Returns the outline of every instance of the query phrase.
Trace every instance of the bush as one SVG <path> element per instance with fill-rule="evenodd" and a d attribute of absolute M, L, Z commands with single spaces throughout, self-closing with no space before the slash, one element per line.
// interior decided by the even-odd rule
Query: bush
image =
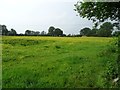
<path fill-rule="evenodd" d="M 118 82 L 115 82 L 116 84 L 113 83 L 113 80 L 119 77 L 118 69 L 119 71 L 118 66 L 119 65 L 120 65 L 119 63 L 118 65 L 118 60 L 117 59 L 114 61 L 110 61 L 112 60 L 107 61 L 106 68 L 105 73 L 104 71 L 105 75 L 105 78 L 107 87 L 111 86 L 114 87 L 118 87 Z M 119 46 L 118 41 L 118 39 L 115 38 L 112 42 L 111 41 L 106 51 L 107 55 L 111 55 L 116 54 L 118 57 L 118 52 L 119 54 L 118 49 L 118 44 Z M 110 57 L 108 56 L 107 56 L 108 58 Z"/>

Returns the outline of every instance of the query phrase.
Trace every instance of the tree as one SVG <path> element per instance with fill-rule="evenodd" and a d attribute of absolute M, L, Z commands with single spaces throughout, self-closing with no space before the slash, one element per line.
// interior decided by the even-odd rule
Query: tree
<path fill-rule="evenodd" d="M 30 35 L 33 35 L 31 36 L 35 35 L 35 31 L 31 31 Z"/>
<path fill-rule="evenodd" d="M 111 31 L 102 29 L 99 29 L 97 33 L 97 36 L 103 37 L 107 37 L 111 36 Z"/>
<path fill-rule="evenodd" d="M 89 19 L 90 20 L 92 20 L 95 24 L 96 27 L 98 24 L 98 23 L 103 22 L 108 19 L 113 20 L 111 21 L 115 20 L 116 22 L 116 24 L 115 25 L 119 27 L 120 27 L 120 2 L 77 2 L 75 5 L 75 11 L 77 11 L 81 17 L 85 18 L 85 17 Z"/>
<path fill-rule="evenodd" d="M 10 30 L 12 31 L 8 31 L 8 35 L 15 36 L 16 36 L 17 32 L 13 29 Z"/>
<path fill-rule="evenodd" d="M 63 31 L 61 29 L 57 28 L 56 28 L 54 32 L 54 36 L 62 36 L 63 35 Z"/>
<path fill-rule="evenodd" d="M 26 30 L 25 33 L 25 35 L 31 35 L 31 31 L 30 30 Z"/>
<path fill-rule="evenodd" d="M 46 33 L 47 32 L 43 31 L 42 30 L 41 35 L 46 35 Z"/>
<path fill-rule="evenodd" d="M 39 33 L 41 32 L 38 31 L 34 32 L 34 35 L 38 35 L 37 36 L 41 34 Z"/>
<path fill-rule="evenodd" d="M 97 31 L 100 29 L 94 28 L 93 28 L 90 33 L 91 36 L 97 36 Z"/>
<path fill-rule="evenodd" d="M 62 30 L 58 28 L 54 28 L 52 25 L 48 30 L 48 35 L 53 36 L 63 36 L 63 31 Z"/>
<path fill-rule="evenodd" d="M 53 36 L 54 34 L 54 30 L 56 29 L 52 26 L 50 27 L 49 27 L 48 31 L 48 35 L 49 35 Z"/>
<path fill-rule="evenodd" d="M 91 32 L 91 29 L 86 27 L 86 28 L 81 29 L 80 31 L 80 35 L 87 36 L 89 36 Z"/>
<path fill-rule="evenodd" d="M 108 30 L 113 31 L 113 24 L 110 22 L 107 22 L 103 23 L 100 27 L 100 29 Z"/>
<path fill-rule="evenodd" d="M 113 36 L 117 36 L 116 37 L 120 36 L 120 31 L 115 31 L 113 34 Z"/>
<path fill-rule="evenodd" d="M 2 25 L 2 35 L 8 35 L 8 30 L 6 26 L 4 25 Z"/>
<path fill-rule="evenodd" d="M 26 30 L 25 33 L 25 35 L 36 36 L 36 35 L 40 35 L 40 33 L 41 32 L 37 31 Z"/>
<path fill-rule="evenodd" d="M 107 22 L 103 23 L 100 27 L 100 28 L 97 33 L 99 37 L 100 36 L 107 37 L 111 36 L 111 34 L 113 30 L 113 26 L 110 22 Z"/>
<path fill-rule="evenodd" d="M 70 37 L 73 35 L 69 34 L 66 36 Z"/>

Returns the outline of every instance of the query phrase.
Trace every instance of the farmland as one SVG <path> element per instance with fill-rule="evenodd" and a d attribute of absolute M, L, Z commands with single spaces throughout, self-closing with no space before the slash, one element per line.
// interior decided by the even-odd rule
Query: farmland
<path fill-rule="evenodd" d="M 50 87 L 57 88 L 72 88 L 77 87 L 75 88 L 92 87 L 116 87 L 112 82 L 113 79 L 116 78 L 116 72 L 112 77 L 113 71 L 117 70 L 116 69 L 116 63 L 117 55 L 114 49 L 115 48 L 114 46 L 110 47 L 111 43 L 115 40 L 113 38 L 97 37 L 51 37 L 19 36 L 3 36 L 2 39 L 2 84 L 3 88 L 16 88 L 14 87 L 23 88 L 52 88 Z"/>

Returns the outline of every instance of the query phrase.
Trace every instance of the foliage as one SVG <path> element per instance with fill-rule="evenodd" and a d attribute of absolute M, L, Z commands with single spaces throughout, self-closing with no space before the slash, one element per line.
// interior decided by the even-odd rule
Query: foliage
<path fill-rule="evenodd" d="M 1 28 L 0 32 L 2 32 L 2 35 L 6 35 L 7 37 L 7 35 L 12 36 L 16 36 L 17 34 L 17 32 L 13 29 L 12 28 L 9 32 L 8 30 L 6 26 L 7 25 L 0 25 L 0 30 Z"/>
<path fill-rule="evenodd" d="M 97 33 L 98 35 L 99 36 L 104 37 L 108 37 L 112 36 L 113 26 L 113 24 L 109 22 L 107 22 L 103 23 L 100 27 L 100 28 Z"/>
<path fill-rule="evenodd" d="M 63 35 L 63 31 L 61 29 L 57 28 L 56 28 L 54 32 L 54 36 L 62 36 Z"/>
<path fill-rule="evenodd" d="M 119 71 L 118 66 L 119 65 L 117 61 L 118 57 L 118 38 L 114 38 L 114 40 L 110 42 L 108 43 L 110 43 L 105 50 L 102 51 L 102 56 L 108 57 L 114 55 L 116 55 L 115 59 L 113 62 L 111 59 L 106 62 L 106 66 L 107 66 L 105 69 L 103 77 L 105 77 L 105 82 L 107 87 L 113 87 L 111 88 L 115 87 L 118 87 L 119 85 L 118 84 L 118 80 L 117 82 L 113 82 L 113 80 L 119 77 L 119 75 L 118 77 L 119 73 L 118 69 Z"/>
<path fill-rule="evenodd" d="M 51 27 L 49 27 L 48 31 L 48 35 L 53 36 L 63 36 L 63 31 L 62 30 L 58 28 L 54 28 L 52 25 Z"/>
<path fill-rule="evenodd" d="M 103 22 L 108 19 L 113 20 L 117 21 L 116 22 L 116 25 L 119 26 L 120 22 L 119 24 L 120 18 L 120 6 L 119 8 L 120 2 L 77 2 L 75 5 L 75 11 L 77 11 L 81 17 L 85 18 L 85 17 L 89 19 L 90 20 L 91 20 L 97 24 L 95 24 L 97 27 L 98 23 L 99 22 Z"/>
<path fill-rule="evenodd" d="M 10 30 L 12 31 L 8 31 L 8 35 L 12 36 L 16 36 L 17 34 L 17 32 L 13 29 Z"/>
<path fill-rule="evenodd" d="M 91 29 L 89 28 L 84 28 L 80 30 L 80 35 L 89 36 L 91 31 Z"/>
<path fill-rule="evenodd" d="M 46 33 L 47 32 L 43 31 L 42 30 L 41 35 L 46 35 Z"/>
<path fill-rule="evenodd" d="M 4 25 L 2 25 L 2 35 L 8 35 L 8 30 L 6 26 Z"/>
<path fill-rule="evenodd" d="M 95 28 L 92 29 L 92 30 L 89 28 L 85 28 L 81 29 L 80 34 L 84 36 L 95 36 L 104 37 L 108 37 L 112 36 L 113 26 L 113 24 L 109 22 L 107 22 L 103 23 L 102 26 L 101 24 L 99 29 Z"/>
<path fill-rule="evenodd" d="M 46 35 L 46 33 L 47 32 L 43 31 L 41 33 L 38 31 L 26 30 L 25 33 L 25 35 L 30 36 L 35 36 L 42 35 Z"/>
<path fill-rule="evenodd" d="M 55 28 L 52 26 L 50 26 L 48 30 L 48 35 L 54 36 L 53 35 L 55 34 L 53 32 Z"/>
<path fill-rule="evenodd" d="M 100 27 L 100 29 L 109 30 L 109 31 L 113 31 L 113 24 L 110 22 L 107 22 L 103 23 Z"/>
<path fill-rule="evenodd" d="M 99 29 L 93 28 L 90 33 L 91 36 L 98 36 L 97 33 Z"/>
<path fill-rule="evenodd" d="M 120 36 L 120 31 L 115 31 L 113 34 L 113 36 L 117 36 L 116 37 Z"/>

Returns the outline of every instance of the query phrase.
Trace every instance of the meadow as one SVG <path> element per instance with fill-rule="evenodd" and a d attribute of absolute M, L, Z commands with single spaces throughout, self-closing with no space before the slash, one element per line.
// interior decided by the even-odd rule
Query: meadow
<path fill-rule="evenodd" d="M 117 77 L 116 63 L 117 55 L 116 51 L 115 46 L 111 46 L 114 40 L 114 38 L 101 37 L 50 37 L 28 36 L 3 36 L 2 39 L 2 84 L 3 88 L 56 88 L 73 88 L 96 87 L 100 88 L 107 87 L 117 87 L 116 84 L 112 83 L 113 79 Z"/>

